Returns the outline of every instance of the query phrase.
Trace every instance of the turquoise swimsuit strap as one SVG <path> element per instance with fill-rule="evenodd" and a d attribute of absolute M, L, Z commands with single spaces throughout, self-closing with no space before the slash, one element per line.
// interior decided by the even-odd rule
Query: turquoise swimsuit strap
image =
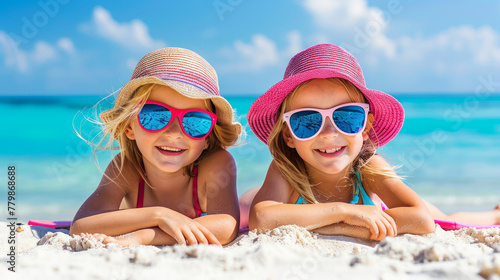
<path fill-rule="evenodd" d="M 353 199 L 348 203 L 353 204 L 358 204 L 359 202 L 359 193 L 361 193 L 361 197 L 363 202 L 363 205 L 375 205 L 368 195 L 367 194 L 362 185 L 361 180 L 359 173 L 359 172 L 356 171 L 356 175 L 358 180 L 355 183 L 355 187 Z M 296 204 L 306 204 L 306 203 L 305 199 L 301 196 L 299 194 L 299 197 L 295 203 Z"/>
<path fill-rule="evenodd" d="M 301 196 L 299 194 L 299 197 L 295 203 L 296 204 L 306 204 L 306 203 L 305 199 Z"/>
<path fill-rule="evenodd" d="M 363 187 L 361 182 L 362 182 L 358 171 L 356 171 L 356 175 L 358 179 L 355 185 L 355 193 L 353 199 L 350 203 L 353 204 L 357 204 L 359 201 L 359 193 L 361 193 L 361 197 L 363 202 L 363 205 L 375 205 L 371 199 L 367 194 Z"/>

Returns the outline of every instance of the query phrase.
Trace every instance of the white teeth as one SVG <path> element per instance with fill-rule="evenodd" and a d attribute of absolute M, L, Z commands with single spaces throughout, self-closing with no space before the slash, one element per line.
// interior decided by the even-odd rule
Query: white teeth
<path fill-rule="evenodd" d="M 333 153 L 338 151 L 343 148 L 341 147 L 334 149 L 330 149 L 326 150 L 318 149 L 320 152 L 325 153 Z"/>
<path fill-rule="evenodd" d="M 174 148 L 167 147 L 158 147 L 161 149 L 167 151 L 175 152 L 179 152 L 183 150 Z"/>

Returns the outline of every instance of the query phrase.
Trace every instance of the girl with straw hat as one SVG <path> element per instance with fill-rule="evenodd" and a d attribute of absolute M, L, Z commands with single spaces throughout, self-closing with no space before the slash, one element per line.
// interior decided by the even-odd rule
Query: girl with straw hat
<path fill-rule="evenodd" d="M 129 82 L 122 87 L 117 97 L 113 108 L 100 114 L 104 135 L 98 147 L 108 138 L 105 148 L 112 147 L 114 140 L 118 142 L 120 152 L 108 166 L 98 187 L 77 212 L 70 230 L 71 234 L 90 233 L 104 239 L 104 243 L 115 242 L 125 246 L 141 244 L 148 245 L 195 244 L 201 243 L 221 245 L 229 243 L 237 236 L 239 225 L 239 211 L 236 190 L 236 170 L 234 160 L 225 149 L 235 144 L 241 133 L 241 125 L 233 120 L 233 111 L 229 103 L 220 96 L 216 72 L 207 61 L 192 51 L 180 48 L 165 48 L 148 53 L 138 63 Z M 127 233 L 127 237 L 118 237 Z"/>

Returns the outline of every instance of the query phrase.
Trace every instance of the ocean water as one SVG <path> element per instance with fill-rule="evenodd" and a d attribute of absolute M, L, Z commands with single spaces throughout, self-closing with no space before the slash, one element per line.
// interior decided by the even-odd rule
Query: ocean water
<path fill-rule="evenodd" d="M 445 95 L 395 95 L 405 108 L 407 118 L 399 136 L 378 151 L 392 164 L 399 166 L 398 173 L 405 177 L 405 183 L 425 199 L 448 213 L 456 211 L 479 211 L 491 209 L 500 202 L 500 95 L 449 94 Z M 92 156 L 92 148 L 75 134 L 75 129 L 88 137 L 96 134 L 96 127 L 82 116 L 92 116 L 92 106 L 102 98 L 81 96 L 75 97 L 64 96 L 60 97 L 0 97 L 0 116 L 2 123 L 0 134 L 0 156 L 2 179 L 5 185 L 8 165 L 15 165 L 17 173 L 16 214 L 19 220 L 37 219 L 60 220 L 71 220 L 79 207 L 94 190 L 103 176 Z M 238 170 L 238 191 L 239 195 L 250 189 L 262 185 L 271 159 L 267 147 L 256 138 L 247 125 L 245 116 L 256 96 L 227 97 L 236 110 L 241 122 L 246 129 L 247 137 L 244 145 L 229 149 L 236 161 Z M 97 160 L 103 171 L 116 151 L 98 152 Z M 4 187 L 0 198 L 1 208 L 0 215 L 7 217 L 7 191 Z M 102 108 L 110 105 L 105 102 Z"/>

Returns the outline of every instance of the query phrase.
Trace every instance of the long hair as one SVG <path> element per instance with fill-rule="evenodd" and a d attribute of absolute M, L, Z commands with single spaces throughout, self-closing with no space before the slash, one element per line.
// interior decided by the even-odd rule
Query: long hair
<path fill-rule="evenodd" d="M 295 149 L 288 147 L 283 137 L 283 129 L 287 129 L 282 119 L 283 114 L 287 111 L 291 100 L 300 90 L 304 86 L 309 83 L 310 80 L 302 83 L 293 90 L 285 99 L 281 105 L 279 112 L 278 120 L 274 126 L 268 141 L 268 146 L 280 172 L 292 188 L 309 203 L 318 203 L 312 191 L 313 184 L 308 175 L 307 169 L 304 161 L 299 155 Z M 354 189 L 357 179 L 356 172 L 359 171 L 360 177 L 371 174 L 375 175 L 379 174 L 391 178 L 401 178 L 394 172 L 395 167 L 385 168 L 379 168 L 369 164 L 371 158 L 376 154 L 377 146 L 373 140 L 369 138 L 364 142 L 358 155 L 348 167 L 349 172 L 348 179 Z M 364 96 L 353 84 L 346 80 L 338 78 L 327 79 L 333 83 L 342 85 L 349 95 L 352 102 L 361 103 L 368 103 Z M 372 132 L 373 115 L 369 113 L 365 132 Z"/>
<path fill-rule="evenodd" d="M 137 88 L 130 97 L 122 106 L 116 106 L 99 114 L 99 118 L 101 119 L 102 137 L 93 150 L 94 160 L 97 149 L 114 150 L 120 149 L 119 157 L 114 157 L 111 163 L 115 165 L 121 175 L 125 160 L 129 161 L 145 182 L 149 184 L 146 174 L 142 155 L 137 145 L 135 140 L 131 140 L 126 136 L 125 131 L 132 121 L 135 121 L 136 117 L 143 105 L 148 99 L 155 84 L 146 84 Z M 237 122 L 232 123 L 216 123 L 213 129 L 207 138 L 208 146 L 201 154 L 199 158 L 194 162 L 185 167 L 184 172 L 190 176 L 194 176 L 193 171 L 193 166 L 199 163 L 199 161 L 208 155 L 219 149 L 224 149 L 237 144 L 241 131 L 241 125 Z M 205 99 L 205 104 L 209 112 L 217 114 L 216 108 L 210 99 Z M 116 140 L 118 147 L 113 146 Z"/>

